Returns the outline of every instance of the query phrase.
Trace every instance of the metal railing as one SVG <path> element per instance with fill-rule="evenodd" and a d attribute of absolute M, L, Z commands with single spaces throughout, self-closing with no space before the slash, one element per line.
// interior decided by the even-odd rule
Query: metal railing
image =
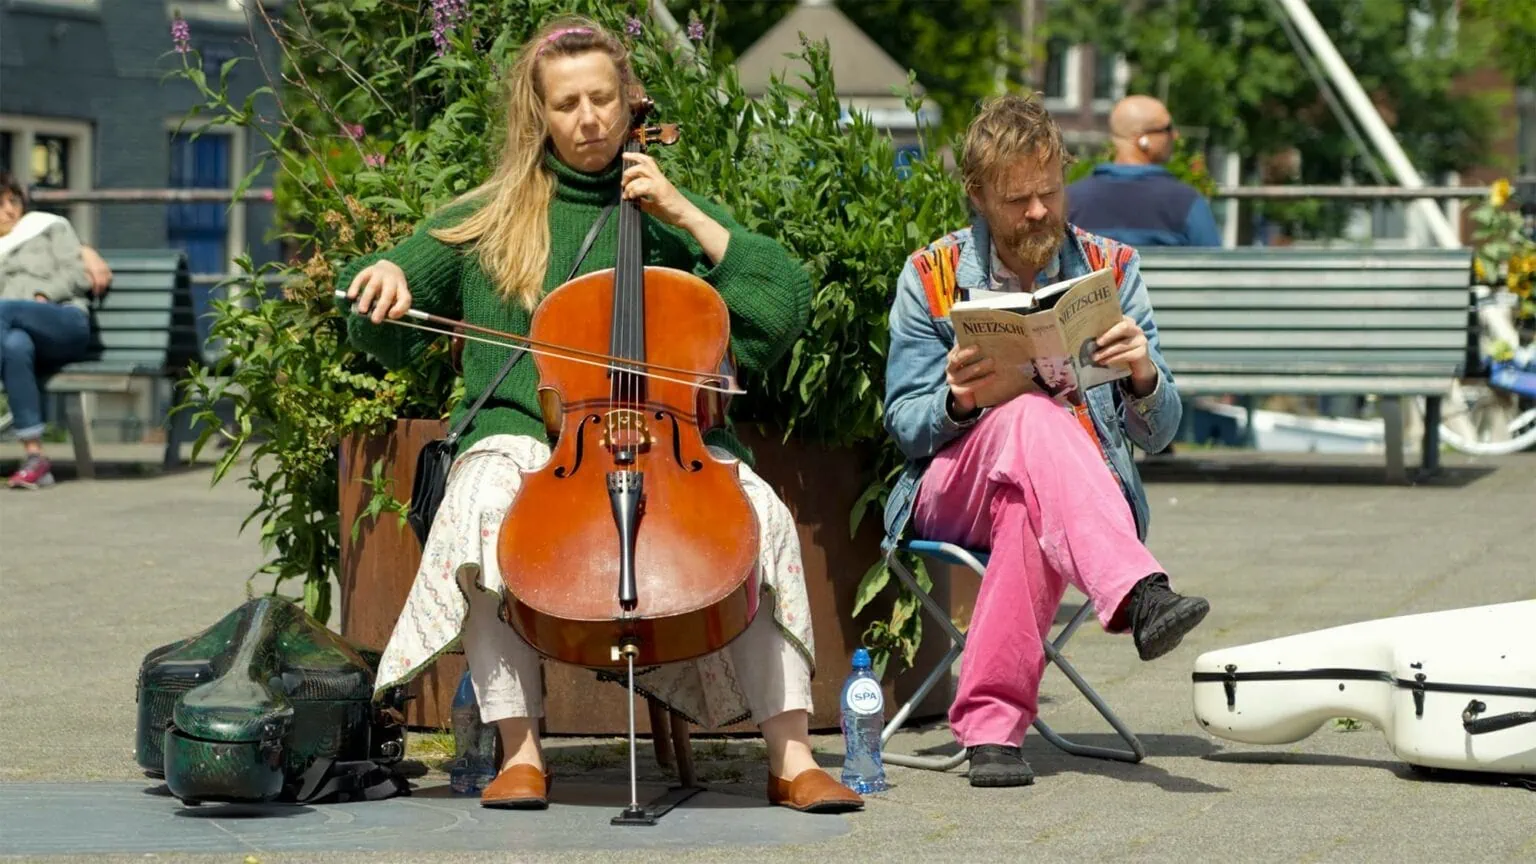
<path fill-rule="evenodd" d="M 1484 198 L 1492 191 L 1489 186 L 1338 186 L 1316 185 L 1251 185 L 1218 187 L 1211 197 L 1216 200 L 1292 200 L 1317 199 L 1382 202 L 1430 199 L 1440 201 Z M 275 191 L 269 187 L 247 188 L 237 199 L 230 189 L 195 188 L 108 188 L 84 190 L 35 188 L 28 192 L 31 203 L 53 205 L 94 204 L 273 203 Z M 191 281 L 198 285 L 214 285 L 235 278 L 241 274 L 198 273 L 191 276 Z M 1516 186 L 1536 182 L 1536 177 L 1523 176 L 1510 179 Z M 266 276 L 262 282 L 277 285 L 281 280 L 275 276 Z"/>
<path fill-rule="evenodd" d="M 1342 186 L 1320 185 L 1252 185 L 1218 187 L 1212 197 L 1218 199 L 1262 200 L 1267 199 L 1403 200 L 1408 201 L 1419 199 L 1449 200 L 1485 197 L 1492 191 L 1489 186 Z M 233 190 L 193 188 L 164 189 L 124 188 L 83 190 L 63 189 L 35 189 L 29 193 L 32 201 L 41 204 L 110 203 L 234 203 Z M 272 188 L 248 188 L 237 200 L 242 203 L 270 203 L 274 200 Z M 1534 178 L 1519 178 L 1519 182 Z"/>

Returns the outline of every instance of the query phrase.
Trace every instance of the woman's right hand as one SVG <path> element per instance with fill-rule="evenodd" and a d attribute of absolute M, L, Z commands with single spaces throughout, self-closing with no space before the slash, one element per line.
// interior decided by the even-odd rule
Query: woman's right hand
<path fill-rule="evenodd" d="M 380 324 L 386 319 L 400 319 L 411 307 L 412 299 L 404 273 L 398 265 L 385 259 L 370 265 L 358 273 L 347 290 L 347 299 L 356 301 L 354 307 L 357 312 L 368 316 L 374 324 Z"/>

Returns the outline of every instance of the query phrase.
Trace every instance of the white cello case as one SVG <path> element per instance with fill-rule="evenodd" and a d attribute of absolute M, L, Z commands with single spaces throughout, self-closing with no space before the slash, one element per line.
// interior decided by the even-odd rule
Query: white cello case
<path fill-rule="evenodd" d="M 1412 766 L 1452 770 L 1536 775 L 1536 600 L 1367 621 L 1205 653 L 1195 661 L 1193 696 L 1195 716 L 1211 736 L 1252 744 L 1276 745 L 1303 740 L 1332 718 L 1348 717 L 1372 723 L 1383 732 L 1393 753 Z"/>

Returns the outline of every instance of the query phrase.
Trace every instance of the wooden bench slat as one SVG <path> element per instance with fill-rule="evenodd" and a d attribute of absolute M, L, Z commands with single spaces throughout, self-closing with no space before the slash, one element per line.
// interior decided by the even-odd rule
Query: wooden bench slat
<path fill-rule="evenodd" d="M 1420 348 L 1424 349 L 1465 347 L 1466 333 L 1457 331 L 1305 330 L 1254 330 L 1250 331 L 1191 329 L 1160 330 L 1160 343 L 1170 348 L 1353 348 Z"/>
<path fill-rule="evenodd" d="M 1245 312 L 1272 309 L 1437 309 L 1465 311 L 1472 305 L 1467 291 L 1417 289 L 1409 290 L 1318 290 L 1226 291 L 1160 286 L 1148 291 L 1159 325 L 1167 311 L 1179 309 L 1230 309 Z"/>
<path fill-rule="evenodd" d="M 1142 270 L 1198 269 L 1211 270 L 1229 269 L 1248 270 L 1348 270 L 1362 271 L 1385 270 L 1459 270 L 1464 274 L 1470 274 L 1471 254 L 1469 249 L 1406 249 L 1390 250 L 1346 249 L 1324 250 L 1298 249 L 1293 247 L 1259 248 L 1248 247 L 1233 249 L 1150 247 L 1138 250 Z"/>
<path fill-rule="evenodd" d="M 1173 329 L 1281 331 L 1300 330 L 1357 330 L 1361 328 L 1378 328 L 1403 331 L 1424 330 L 1445 330 L 1465 323 L 1465 310 L 1383 310 L 1357 309 L 1343 315 L 1336 310 L 1271 310 L 1261 311 L 1176 309 L 1155 313 L 1158 326 Z"/>
<path fill-rule="evenodd" d="M 1159 291 L 1171 289 L 1205 289 L 1234 292 L 1329 288 L 1352 289 L 1409 290 L 1423 288 L 1458 289 L 1465 293 L 1469 288 L 1468 272 L 1426 271 L 1364 271 L 1334 270 L 1289 272 L 1264 270 L 1247 271 L 1227 270 L 1199 271 L 1179 270 L 1175 271 L 1158 271 L 1144 275 L 1155 305 Z"/>
<path fill-rule="evenodd" d="M 1191 374 L 1176 377 L 1180 393 L 1186 395 L 1213 394 L 1241 394 L 1264 395 L 1287 394 L 1317 394 L 1401 396 L 1442 396 L 1449 392 L 1453 379 L 1444 376 L 1318 375 L 1299 376 L 1289 375 L 1247 375 Z"/>
<path fill-rule="evenodd" d="M 1309 363 L 1313 362 L 1364 365 L 1387 365 L 1414 363 L 1440 367 L 1461 362 L 1465 357 L 1464 349 L 1441 348 L 1433 349 L 1355 348 L 1306 349 L 1301 351 L 1293 347 L 1236 349 L 1191 347 L 1183 348 L 1165 348 L 1162 352 L 1171 365 L 1204 364 L 1208 365 L 1219 364 L 1238 366 L 1272 365 L 1284 362 Z"/>
<path fill-rule="evenodd" d="M 171 325 L 171 316 L 168 309 L 164 312 L 150 309 L 114 308 L 97 312 L 96 317 L 102 331 L 127 330 L 163 329 Z"/>

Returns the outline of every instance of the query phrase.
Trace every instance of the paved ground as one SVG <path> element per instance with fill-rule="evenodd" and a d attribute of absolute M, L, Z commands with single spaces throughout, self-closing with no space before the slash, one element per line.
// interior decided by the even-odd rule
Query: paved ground
<path fill-rule="evenodd" d="M 749 851 L 755 860 L 1018 860 L 1442 861 L 1472 853 L 1478 861 L 1536 861 L 1536 792 L 1520 787 L 1423 781 L 1395 759 L 1377 730 L 1327 727 L 1300 743 L 1267 749 L 1210 739 L 1190 712 L 1189 665 L 1205 650 L 1371 618 L 1536 597 L 1531 535 L 1536 527 L 1536 455 L 1481 462 L 1450 456 L 1447 476 L 1414 488 L 1384 487 L 1375 464 L 1286 458 L 1279 467 L 1245 467 L 1243 458 L 1201 454 L 1203 466 L 1186 461 L 1146 468 L 1155 516 L 1151 545 L 1182 589 L 1211 598 L 1212 615 L 1179 651 L 1153 664 L 1140 664 L 1129 641 L 1086 628 L 1073 641 L 1069 655 L 1141 735 L 1151 755 L 1137 767 L 1067 757 L 1031 733 L 1025 749 L 1041 778 L 1033 788 L 973 790 L 962 776 L 891 768 L 892 790 L 852 817 L 798 817 L 839 823 L 792 826 L 766 838 L 759 751 L 752 742 L 699 743 L 707 775 L 723 806 L 740 807 L 738 844 L 782 842 L 803 831 L 823 839 L 809 845 L 766 845 Z M 254 499 L 232 479 L 211 489 L 206 467 L 162 476 L 130 470 L 93 483 L 65 482 L 43 494 L 0 494 L 0 644 L 7 666 L 0 715 L 0 800 L 79 789 L 62 781 L 110 780 L 92 813 L 128 788 L 154 792 L 132 763 L 134 673 L 145 651 L 213 622 L 245 597 L 246 577 L 262 560 L 255 535 L 235 532 Z M 587 806 L 558 815 L 461 813 L 484 833 L 503 829 L 518 860 L 613 860 L 608 808 Z M 248 823 L 233 851 L 154 856 L 123 838 L 120 855 L 79 860 L 257 861 L 506 861 L 508 851 L 424 853 L 420 841 L 385 851 L 285 853 Z M 1095 743 L 1111 743 L 1089 706 L 1054 672 L 1044 686 L 1046 717 L 1058 730 Z M 567 774 L 585 767 L 588 782 L 622 784 L 622 766 L 612 742 L 560 741 L 552 745 Z M 632 861 L 714 861 L 742 853 L 726 848 L 668 849 L 659 837 L 623 856 Z M 10 805 L 0 809 L 0 854 L 44 830 L 41 822 Z M 902 749 L 953 746 L 941 728 L 897 737 Z M 526 839 L 558 821 L 561 837 L 538 854 Z M 838 765 L 839 740 L 818 741 L 828 766 Z M 316 822 L 333 823 L 346 811 L 317 807 Z M 116 453 L 154 461 L 152 450 Z"/>

